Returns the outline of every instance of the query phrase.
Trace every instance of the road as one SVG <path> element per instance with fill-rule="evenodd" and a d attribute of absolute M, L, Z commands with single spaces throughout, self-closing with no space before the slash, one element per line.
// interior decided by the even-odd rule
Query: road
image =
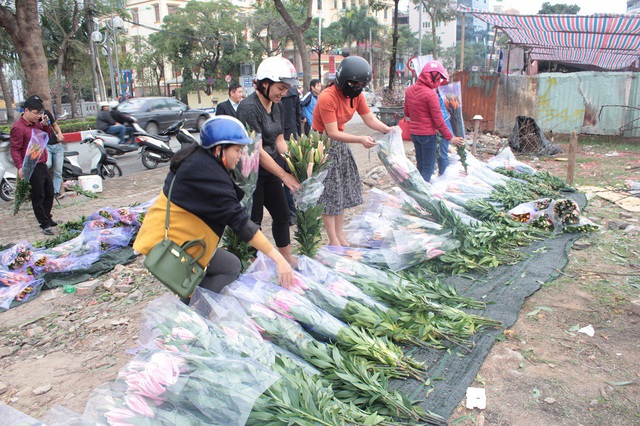
<path fill-rule="evenodd" d="M 147 170 L 142 164 L 138 155 L 137 151 L 135 151 L 124 155 L 115 157 L 123 171 L 123 175 L 128 176 L 140 173 Z M 92 153 L 90 148 L 84 144 L 78 143 L 64 143 L 65 151 L 77 151 L 79 154 L 79 163 L 83 170 L 88 171 L 90 167 Z M 1 157 L 0 162 L 4 165 L 8 172 L 15 172 L 15 168 L 11 162 Z M 356 113 L 352 120 L 348 123 L 347 127 L 354 125 L 362 124 L 362 118 Z M 176 152 L 180 148 L 180 144 L 178 143 L 176 138 L 171 138 L 171 148 Z M 192 131 L 191 133 L 194 138 L 199 141 L 200 134 Z M 158 165 L 159 168 L 163 167 L 167 167 L 169 163 L 163 163 Z M 377 112 L 377 107 L 371 107 L 372 112 Z"/>

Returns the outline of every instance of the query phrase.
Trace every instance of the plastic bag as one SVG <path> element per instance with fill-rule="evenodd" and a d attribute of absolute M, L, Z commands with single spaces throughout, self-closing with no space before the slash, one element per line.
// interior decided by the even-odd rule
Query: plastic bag
<path fill-rule="evenodd" d="M 103 251 L 107 248 L 103 246 L 127 246 L 136 230 L 130 227 L 118 227 L 99 229 L 88 229 L 86 226 L 82 233 L 83 237 L 87 240 L 92 241 L 96 241 L 102 245 Z"/>
<path fill-rule="evenodd" d="M 48 410 L 43 417 L 42 420 L 47 426 L 95 426 L 96 423 L 80 414 L 60 405 L 55 405 Z"/>
<path fill-rule="evenodd" d="M 238 350 L 265 365 L 270 366 L 275 362 L 275 354 L 272 347 L 266 344 L 254 324 L 247 315 L 237 299 L 197 287 L 191 299 L 190 307 L 203 317 L 209 320 L 214 325 L 221 328 L 227 338 Z"/>
<path fill-rule="evenodd" d="M 324 170 L 316 176 L 313 176 L 301 182 L 301 188 L 293 194 L 296 206 L 296 208 L 302 211 L 306 211 L 317 203 L 324 190 L 323 182 L 328 173 L 328 170 Z"/>
<path fill-rule="evenodd" d="M 0 401 L 0 418 L 5 425 L 34 426 L 46 426 L 45 424 L 5 404 Z"/>
<path fill-rule="evenodd" d="M 24 302 L 28 301 L 30 297 L 37 293 L 39 287 L 44 284 L 44 279 L 34 280 L 30 276 L 28 281 L 24 281 L 18 282 L 13 285 L 9 286 L 0 285 L 0 308 L 7 310 L 13 301 Z"/>
<path fill-rule="evenodd" d="M 510 147 L 506 147 L 498 154 L 487 161 L 487 166 L 492 169 L 503 168 L 507 170 L 511 170 L 516 171 L 522 173 L 531 174 L 535 174 L 536 170 L 533 168 L 517 160 Z"/>
<path fill-rule="evenodd" d="M 284 316 L 259 303 L 244 299 L 237 299 L 262 336 L 280 347 L 305 359 L 305 353 L 308 345 L 318 343 L 313 337 L 303 329 L 301 325 L 289 317 Z"/>
<path fill-rule="evenodd" d="M 221 353 L 216 357 L 201 357 L 190 354 L 160 351 L 138 355 L 121 370 L 115 383 L 102 385 L 91 396 L 84 415 L 101 423 L 112 424 L 135 424 L 141 421 L 176 424 L 199 424 L 244 425 L 257 398 L 279 377 L 262 364 L 248 358 L 230 358 Z"/>
<path fill-rule="evenodd" d="M 286 317 L 291 318 L 298 322 L 310 333 L 322 339 L 330 339 L 335 340 L 341 329 L 348 326 L 315 305 L 307 299 L 286 289 L 262 280 L 257 275 L 242 275 L 239 279 L 223 289 L 223 293 L 250 302 L 261 304 Z"/>
<path fill-rule="evenodd" d="M 512 209 L 508 211 L 508 213 L 512 220 L 524 223 L 529 223 L 539 216 L 538 212 L 545 211 L 541 213 L 548 214 L 550 208 L 555 202 L 550 198 L 544 198 L 518 205 Z"/>
<path fill-rule="evenodd" d="M 330 291 L 349 300 L 355 301 L 371 309 L 379 309 L 386 312 L 388 309 L 384 304 L 365 294 L 357 287 L 321 263 L 302 255 L 298 260 L 296 268 L 302 275 L 311 279 L 325 286 Z"/>
<path fill-rule="evenodd" d="M 32 263 L 32 256 L 35 249 L 26 241 L 22 241 L 1 252 L 0 253 L 0 260 L 2 267 L 12 271 L 22 271 Z"/>

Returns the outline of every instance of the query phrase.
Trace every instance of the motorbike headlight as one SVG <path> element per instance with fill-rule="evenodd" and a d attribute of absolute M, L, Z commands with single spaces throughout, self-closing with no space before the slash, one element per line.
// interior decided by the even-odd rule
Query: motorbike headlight
<path fill-rule="evenodd" d="M 97 146 L 98 145 L 102 147 L 104 146 L 104 143 L 102 139 L 100 139 L 96 138 L 95 140 L 94 138 L 94 142 Z"/>

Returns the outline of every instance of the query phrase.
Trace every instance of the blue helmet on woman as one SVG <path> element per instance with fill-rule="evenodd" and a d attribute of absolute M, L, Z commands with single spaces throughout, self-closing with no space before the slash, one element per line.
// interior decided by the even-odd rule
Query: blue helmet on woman
<path fill-rule="evenodd" d="M 253 143 L 253 139 L 248 134 L 244 126 L 236 117 L 222 115 L 211 118 L 204 123 L 200 131 L 200 145 L 204 148 L 209 149 L 219 145 L 248 145 Z"/>

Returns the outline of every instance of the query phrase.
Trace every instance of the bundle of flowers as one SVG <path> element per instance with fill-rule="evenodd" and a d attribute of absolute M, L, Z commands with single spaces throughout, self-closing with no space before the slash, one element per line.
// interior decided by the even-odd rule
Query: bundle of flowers
<path fill-rule="evenodd" d="M 298 322 L 312 334 L 321 338 L 332 341 L 348 352 L 387 366 L 399 377 L 405 377 L 409 375 L 416 377 L 422 377 L 421 365 L 403 354 L 401 349 L 386 339 L 374 337 L 361 328 L 345 324 L 314 304 L 308 298 L 301 296 L 309 290 L 303 279 L 298 275 L 295 288 L 296 292 L 287 290 L 263 280 L 255 275 L 243 275 L 235 282 L 225 288 L 225 292 L 234 297 L 266 306 L 273 310 Z M 316 284 L 315 291 L 309 292 L 316 298 L 328 304 L 335 310 L 343 310 L 346 305 L 346 300 L 324 293 Z"/>
<path fill-rule="evenodd" d="M 36 279 L 32 276 L 24 273 L 16 272 L 0 269 L 0 308 L 5 310 L 8 309 L 13 301 L 23 302 L 28 300 L 32 296 L 37 293 L 38 288 L 44 284 L 43 279 Z"/>
<path fill-rule="evenodd" d="M 7 249 L 1 252 L 0 253 L 0 264 L 9 270 L 21 272 L 32 263 L 32 258 L 34 249 L 27 241 L 22 241 Z"/>
<path fill-rule="evenodd" d="M 27 147 L 21 170 L 24 177 L 17 179 L 14 194 L 14 205 L 13 214 L 16 215 L 20 208 L 21 204 L 29 198 L 30 189 L 30 185 L 29 181 L 40 158 L 45 151 L 49 138 L 48 134 L 41 130 L 33 128 L 32 135 Z"/>
<path fill-rule="evenodd" d="M 517 160 L 510 147 L 507 146 L 495 156 L 487 161 L 487 166 L 493 170 L 502 169 L 531 175 L 536 173 L 535 169 Z"/>
<path fill-rule="evenodd" d="M 583 232 L 590 232 L 599 229 L 597 225 L 585 218 L 581 217 L 579 207 L 575 201 L 568 199 L 564 199 L 554 200 L 550 198 L 544 198 L 521 204 L 508 211 L 508 214 L 511 219 L 518 222 L 528 224 L 533 227 L 546 231 Z"/>
<path fill-rule="evenodd" d="M 131 424 L 158 424 L 162 425 L 191 424 L 205 424 L 244 425 L 256 399 L 277 379 L 277 375 L 263 365 L 249 358 L 236 358 L 224 353 L 218 353 L 208 357 L 165 351 L 156 351 L 139 354 L 121 370 L 115 383 L 104 385 L 89 398 L 89 411 L 85 410 L 85 416 L 93 418 L 100 424 L 118 425 Z"/>
<path fill-rule="evenodd" d="M 296 205 L 296 215 L 297 225 L 294 237 L 299 244 L 298 253 L 312 257 L 321 243 L 321 215 L 324 207 L 317 203 L 324 190 L 323 182 L 327 174 L 327 161 L 330 145 L 330 141 L 326 135 L 313 131 L 308 136 L 304 135 L 299 136 L 297 142 L 293 137 L 287 142 L 288 150 L 282 155 L 291 172 L 301 184 L 301 189 L 294 194 Z"/>
<path fill-rule="evenodd" d="M 443 342 L 447 341 L 462 346 L 468 346 L 470 337 L 481 327 L 485 326 L 494 327 L 501 325 L 500 322 L 468 314 L 456 308 L 430 300 L 429 295 L 434 292 L 438 292 L 437 283 L 427 288 L 426 281 L 419 282 L 408 280 L 403 280 L 375 269 L 343 256 L 338 255 L 327 249 L 323 248 L 318 253 L 316 259 L 333 269 L 358 287 L 365 293 L 380 300 L 398 312 L 397 323 L 399 327 L 405 329 L 420 340 L 438 347 L 443 347 Z M 454 297 L 455 303 L 462 302 L 462 298 Z"/>
<path fill-rule="evenodd" d="M 465 130 L 462 111 L 462 98 L 460 82 L 453 82 L 439 88 L 440 95 L 444 98 L 444 104 L 450 116 L 450 122 L 453 135 L 465 138 Z M 465 172 L 467 172 L 468 167 L 466 161 L 467 153 L 465 145 L 459 146 L 456 149 Z"/>
<path fill-rule="evenodd" d="M 239 345 L 247 355 L 259 360 L 279 375 L 279 379 L 257 400 L 247 422 L 250 425 L 261 425 L 271 421 L 288 422 L 294 417 L 311 424 L 341 425 L 345 423 L 376 425 L 382 423 L 387 423 L 387 419 L 374 413 L 370 413 L 340 401 L 336 396 L 330 384 L 321 377 L 321 372 L 299 356 L 272 343 L 263 341 L 254 321 L 248 317 L 237 299 L 228 297 L 205 290 L 197 290 L 191 302 L 192 307 L 224 330 L 227 339 Z M 267 352 L 269 357 L 263 356 Z"/>
<path fill-rule="evenodd" d="M 244 193 L 241 203 L 250 215 L 252 207 L 253 196 L 256 186 L 259 170 L 259 162 L 260 148 L 262 144 L 261 135 L 251 131 L 250 136 L 255 142 L 244 146 L 239 163 L 232 173 L 233 180 Z M 238 257 L 241 261 L 244 269 L 248 266 L 250 260 L 253 256 L 253 252 L 249 244 L 243 241 L 230 229 L 226 229 L 222 239 L 222 245 L 225 249 Z"/>
<path fill-rule="evenodd" d="M 255 323 L 257 328 L 265 338 L 294 353 L 318 368 L 323 372 L 323 379 L 330 383 L 338 399 L 345 403 L 373 413 L 416 421 L 419 420 L 432 422 L 436 424 L 444 424 L 444 419 L 434 414 L 426 412 L 419 407 L 414 406 L 414 402 L 399 392 L 388 390 L 390 374 L 387 370 L 377 367 L 359 356 L 346 353 L 336 346 L 318 342 L 295 321 L 276 312 L 257 302 L 253 302 L 246 299 L 238 299 L 248 315 Z"/>

